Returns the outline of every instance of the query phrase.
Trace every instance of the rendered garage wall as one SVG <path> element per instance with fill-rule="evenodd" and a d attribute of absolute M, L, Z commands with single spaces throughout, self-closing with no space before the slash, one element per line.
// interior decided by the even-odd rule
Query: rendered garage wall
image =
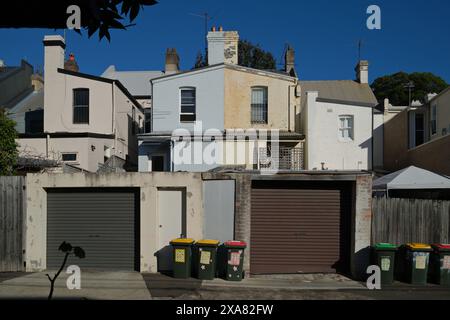
<path fill-rule="evenodd" d="M 44 188 L 86 188 L 93 187 L 97 188 L 108 187 L 127 187 L 140 188 L 140 246 L 141 250 L 140 267 L 140 272 L 157 272 L 157 261 L 154 255 L 160 248 L 158 248 L 159 241 L 157 192 L 157 188 L 186 188 L 186 202 L 187 236 L 197 239 L 203 238 L 203 205 L 202 192 L 203 186 L 200 174 L 192 173 L 138 173 L 106 174 L 102 175 L 78 173 L 74 174 L 27 174 L 26 239 L 25 251 L 26 271 L 32 272 L 46 270 L 47 194 Z"/>

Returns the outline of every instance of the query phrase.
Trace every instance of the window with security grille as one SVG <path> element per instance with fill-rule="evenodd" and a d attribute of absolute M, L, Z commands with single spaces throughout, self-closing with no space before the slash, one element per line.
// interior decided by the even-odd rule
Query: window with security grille
<path fill-rule="evenodd" d="M 268 120 L 268 91 L 266 87 L 253 87 L 251 94 L 251 123 L 257 123 L 266 124 Z"/>
<path fill-rule="evenodd" d="M 82 88 L 78 88 L 73 90 L 73 124 L 89 124 L 89 89 Z"/>
<path fill-rule="evenodd" d="M 354 125 L 353 116 L 351 115 L 341 115 L 343 116 L 339 116 L 339 139 L 345 141 L 349 141 L 354 139 Z"/>
<path fill-rule="evenodd" d="M 196 119 L 196 89 L 194 88 L 181 88 L 180 91 L 180 122 L 194 122 Z"/>

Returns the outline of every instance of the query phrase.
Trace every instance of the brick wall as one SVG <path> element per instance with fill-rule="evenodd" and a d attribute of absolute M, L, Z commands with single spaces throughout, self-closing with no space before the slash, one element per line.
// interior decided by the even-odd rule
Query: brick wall
<path fill-rule="evenodd" d="M 366 269 L 370 262 L 370 251 L 371 231 L 372 209 L 371 205 L 372 199 L 372 176 L 368 175 L 361 175 L 356 178 L 355 190 L 354 217 L 353 251 L 351 258 L 351 270 L 353 277 L 359 279 L 364 277 Z"/>

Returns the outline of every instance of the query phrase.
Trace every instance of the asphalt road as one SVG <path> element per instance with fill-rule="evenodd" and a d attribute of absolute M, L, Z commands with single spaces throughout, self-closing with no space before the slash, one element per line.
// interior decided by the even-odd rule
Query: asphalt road
<path fill-rule="evenodd" d="M 202 286 L 202 281 L 195 279 L 186 279 L 180 280 L 147 274 L 142 276 L 152 296 L 152 299 L 211 300 L 450 300 L 450 288 L 447 288 L 435 285 L 428 285 L 423 287 L 400 283 L 394 285 L 380 290 L 356 289 L 330 290 L 310 290 L 306 289 L 296 290 L 289 289 L 255 288 L 249 289 L 245 288 L 227 287 Z"/>

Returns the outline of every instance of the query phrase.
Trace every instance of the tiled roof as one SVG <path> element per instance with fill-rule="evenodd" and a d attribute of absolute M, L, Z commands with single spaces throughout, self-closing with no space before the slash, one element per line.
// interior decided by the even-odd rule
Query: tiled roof
<path fill-rule="evenodd" d="M 361 84 L 355 81 L 349 80 L 340 80 L 336 81 L 299 81 L 303 97 L 307 91 L 318 91 L 318 99 L 325 101 L 368 106 L 375 107 L 378 103 L 376 97 L 368 84 Z"/>

